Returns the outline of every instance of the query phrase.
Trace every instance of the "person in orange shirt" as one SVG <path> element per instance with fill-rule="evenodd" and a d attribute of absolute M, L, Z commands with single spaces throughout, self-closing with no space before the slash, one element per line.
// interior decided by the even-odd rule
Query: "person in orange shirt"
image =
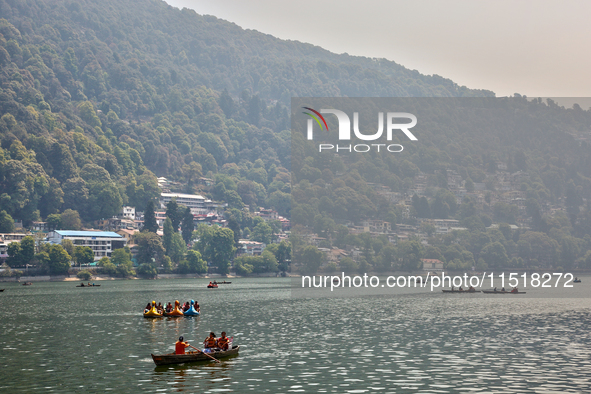
<path fill-rule="evenodd" d="M 184 337 L 182 336 L 180 336 L 178 341 L 175 344 L 175 354 L 179 355 L 184 354 L 185 354 L 185 349 L 190 346 L 189 345 L 188 343 L 184 342 Z"/>
<path fill-rule="evenodd" d="M 217 340 L 215 336 L 214 332 L 210 332 L 210 334 L 204 341 L 204 345 L 205 349 L 208 349 L 215 348 L 217 344 Z"/>
<path fill-rule="evenodd" d="M 229 344 L 229 339 L 226 335 L 226 332 L 222 332 L 220 337 L 217 340 L 217 347 L 221 348 L 220 349 L 225 351 L 228 350 Z"/>

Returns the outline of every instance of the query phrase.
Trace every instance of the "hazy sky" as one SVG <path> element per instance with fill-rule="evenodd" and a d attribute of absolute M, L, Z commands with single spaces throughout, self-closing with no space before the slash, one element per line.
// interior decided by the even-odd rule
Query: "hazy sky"
<path fill-rule="evenodd" d="M 492 89 L 499 97 L 518 93 L 533 97 L 591 97 L 591 18 L 591 0 L 366 0 L 362 1 L 346 0 L 166 0 L 171 6 L 191 8 L 201 14 L 210 14 L 235 23 L 244 28 L 252 29 L 281 38 L 311 43 L 337 53 L 386 58 L 425 74 L 438 74 L 470 88 Z"/>

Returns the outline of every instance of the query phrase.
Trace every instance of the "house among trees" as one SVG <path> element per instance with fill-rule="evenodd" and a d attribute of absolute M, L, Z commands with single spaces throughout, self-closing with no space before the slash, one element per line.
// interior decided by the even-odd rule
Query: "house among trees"
<path fill-rule="evenodd" d="M 423 270 L 426 271 L 442 271 L 444 263 L 441 261 L 437 259 L 421 259 L 423 266 Z"/>

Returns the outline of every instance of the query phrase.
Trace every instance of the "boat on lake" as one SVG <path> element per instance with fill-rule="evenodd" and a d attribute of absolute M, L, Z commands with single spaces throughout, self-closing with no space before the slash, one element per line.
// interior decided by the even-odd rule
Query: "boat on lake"
<path fill-rule="evenodd" d="M 152 306 L 150 310 L 148 311 L 143 313 L 143 316 L 146 318 L 158 318 L 163 316 L 162 314 L 158 312 L 155 301 L 152 301 Z"/>
<path fill-rule="evenodd" d="M 487 290 L 483 290 L 482 293 L 487 294 L 526 294 L 526 292 L 520 291 L 515 292 L 511 291 L 503 291 Z"/>
<path fill-rule="evenodd" d="M 581 283 L 581 280 L 577 278 L 575 278 L 573 282 L 574 283 Z"/>
<path fill-rule="evenodd" d="M 175 364 L 181 364 L 202 361 L 211 361 L 211 358 L 199 351 L 189 352 L 185 354 L 178 354 L 172 353 L 161 355 L 157 355 L 151 354 L 153 361 L 157 366 Z M 219 350 L 207 354 L 217 359 L 224 358 L 238 354 L 240 346 L 235 344 L 232 348 L 226 351 Z"/>
<path fill-rule="evenodd" d="M 164 312 L 164 316 L 169 317 L 181 317 L 185 315 L 183 313 L 179 306 L 180 305 L 178 300 L 175 300 L 175 305 L 174 309 L 170 312 Z"/>
<path fill-rule="evenodd" d="M 476 290 L 442 290 L 442 292 L 447 293 L 479 293 L 482 291 Z"/>
<path fill-rule="evenodd" d="M 210 282 L 207 287 L 208 288 L 218 288 L 218 285 Z"/>
<path fill-rule="evenodd" d="M 21 285 L 25 286 L 29 286 L 33 284 L 32 282 L 26 282 Z"/>
<path fill-rule="evenodd" d="M 0 289 L 0 292 L 2 292 L 6 289 Z"/>
<path fill-rule="evenodd" d="M 183 312 L 184 316 L 199 316 L 200 314 L 200 312 L 195 309 L 194 304 L 194 300 L 191 300 L 190 303 L 190 307 L 187 311 Z"/>
<path fill-rule="evenodd" d="M 99 287 L 102 285 L 91 284 L 93 285 L 86 285 L 83 284 L 75 286 L 78 287 Z"/>

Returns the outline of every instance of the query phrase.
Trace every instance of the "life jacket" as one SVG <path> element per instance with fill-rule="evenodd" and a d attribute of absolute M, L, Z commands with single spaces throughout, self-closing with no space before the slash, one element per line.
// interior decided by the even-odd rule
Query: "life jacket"
<path fill-rule="evenodd" d="M 212 348 L 216 346 L 216 338 L 208 337 L 207 337 L 204 342 L 206 348 Z"/>
<path fill-rule="evenodd" d="M 229 338 L 227 337 L 221 337 L 217 339 L 217 345 L 218 347 L 224 349 L 222 348 L 227 348 L 229 343 Z"/>

